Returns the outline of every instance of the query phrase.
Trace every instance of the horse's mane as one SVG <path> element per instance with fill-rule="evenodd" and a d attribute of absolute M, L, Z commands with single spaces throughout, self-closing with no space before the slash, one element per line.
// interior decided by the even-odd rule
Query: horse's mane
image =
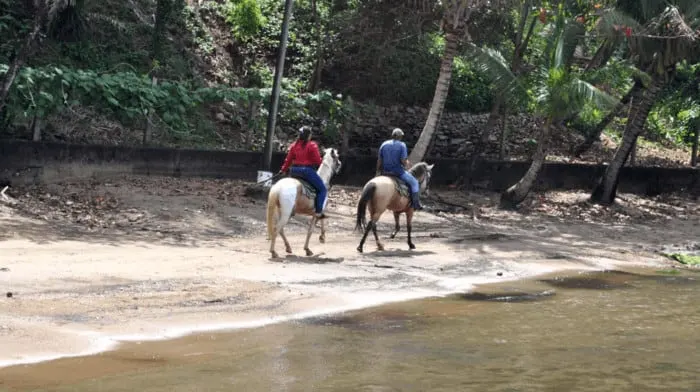
<path fill-rule="evenodd" d="M 417 178 L 421 178 L 423 176 L 429 171 L 428 166 L 428 164 L 424 162 L 420 162 L 415 164 L 409 169 L 409 171 L 413 176 Z"/>

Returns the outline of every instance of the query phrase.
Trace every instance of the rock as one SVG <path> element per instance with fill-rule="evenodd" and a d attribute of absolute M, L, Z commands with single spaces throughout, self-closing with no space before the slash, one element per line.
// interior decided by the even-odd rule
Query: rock
<path fill-rule="evenodd" d="M 226 118 L 224 114 L 222 113 L 217 113 L 215 116 L 216 120 L 221 122 L 226 121 Z"/>

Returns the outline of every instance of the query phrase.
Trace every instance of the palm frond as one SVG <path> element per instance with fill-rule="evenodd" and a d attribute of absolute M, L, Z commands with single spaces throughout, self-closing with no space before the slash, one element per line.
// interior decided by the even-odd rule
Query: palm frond
<path fill-rule="evenodd" d="M 623 33 L 623 27 L 629 27 L 636 31 L 638 31 L 641 27 L 640 22 L 629 14 L 626 13 L 619 10 L 609 9 L 604 12 L 598 21 L 596 27 L 598 34 L 608 38 L 614 38 L 621 37 Z"/>
<path fill-rule="evenodd" d="M 608 110 L 616 106 L 619 100 L 597 88 L 589 83 L 580 79 L 574 78 L 569 85 L 569 112 L 572 113 L 580 111 L 586 103 L 592 103 L 597 109 Z"/>
<path fill-rule="evenodd" d="M 571 21 L 566 21 L 561 29 L 560 34 L 557 40 L 557 44 L 554 59 L 554 66 L 567 68 L 570 67 L 573 61 L 576 49 L 583 40 L 585 33 L 585 27 L 579 23 Z"/>
<path fill-rule="evenodd" d="M 512 71 L 507 61 L 499 51 L 488 48 L 481 48 L 473 44 L 469 44 L 468 49 L 477 68 L 488 76 L 493 85 L 494 89 L 498 95 L 505 97 L 515 103 L 525 99 L 527 91 L 525 87 L 518 78 Z"/>

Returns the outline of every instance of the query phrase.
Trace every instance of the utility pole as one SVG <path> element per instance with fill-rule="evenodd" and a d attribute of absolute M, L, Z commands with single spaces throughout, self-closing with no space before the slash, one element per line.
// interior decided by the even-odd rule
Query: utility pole
<path fill-rule="evenodd" d="M 279 47 L 278 48 L 277 61 L 268 113 L 268 117 L 266 133 L 266 140 L 264 148 L 264 155 L 263 170 L 267 171 L 271 177 L 272 143 L 278 110 L 280 91 L 280 86 L 283 73 L 288 38 L 289 24 L 292 14 L 293 0 L 286 0 Z"/>

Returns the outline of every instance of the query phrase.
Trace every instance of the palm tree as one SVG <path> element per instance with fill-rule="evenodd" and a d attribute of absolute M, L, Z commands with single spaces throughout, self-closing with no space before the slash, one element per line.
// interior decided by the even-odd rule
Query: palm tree
<path fill-rule="evenodd" d="M 27 35 L 17 53 L 10 63 L 7 71 L 3 77 L 0 87 L 0 114 L 4 110 L 10 90 L 20 70 L 33 50 L 40 37 L 40 34 L 45 24 L 49 14 L 50 7 L 46 0 L 34 0 L 34 15 L 33 26 L 31 30 Z"/>
<path fill-rule="evenodd" d="M 548 143 L 551 132 L 573 113 L 579 111 L 587 102 L 602 108 L 615 106 L 616 100 L 578 77 L 571 69 L 575 49 L 583 34 L 584 28 L 579 22 L 565 20 L 561 6 L 552 31 L 548 34 L 547 44 L 537 70 L 532 74 L 534 86 L 537 113 L 544 121 L 544 125 L 537 136 L 537 147 L 532 157 L 531 165 L 523 177 L 501 195 L 501 207 L 514 208 L 528 196 L 543 165 L 546 160 Z M 514 75 L 503 58 L 498 52 L 487 49 L 481 49 L 471 46 L 477 54 L 476 58 L 480 67 L 490 75 L 501 96 L 510 97 L 524 97 L 527 92 L 522 80 Z"/>
<path fill-rule="evenodd" d="M 488 7 L 496 7 L 508 3 L 508 0 L 445 0 L 441 1 L 427 0 L 414 0 L 422 9 L 428 9 L 440 4 L 442 11 L 442 28 L 445 34 L 445 46 L 435 91 L 426 123 L 416 143 L 409 156 L 409 161 L 417 162 L 423 159 L 429 147 L 437 128 L 446 100 L 451 80 L 454 57 L 457 53 L 459 45 L 466 33 L 467 24 L 471 16 L 476 11 Z"/>
<path fill-rule="evenodd" d="M 621 142 L 611 162 L 607 167 L 603 176 L 591 194 L 591 201 L 603 204 L 612 204 L 615 199 L 620 172 L 644 127 L 647 117 L 660 93 L 671 78 L 675 70 L 676 64 L 683 60 L 690 60 L 700 58 L 700 33 L 697 29 L 700 22 L 700 6 L 696 0 L 650 0 L 640 1 L 619 0 L 621 11 L 626 12 L 642 24 L 629 23 L 625 28 L 631 56 L 639 69 L 650 75 L 650 81 L 631 95 L 631 105 L 630 112 Z"/>
<path fill-rule="evenodd" d="M 45 27 L 54 36 L 64 37 L 69 35 L 74 38 L 79 39 L 85 28 L 85 24 L 80 12 L 84 5 L 84 0 L 33 0 L 34 14 L 32 28 L 18 50 L 16 55 L 10 63 L 7 71 L 3 77 L 0 87 L 0 114 L 3 111 L 11 88 L 17 76 L 36 46 Z"/>

